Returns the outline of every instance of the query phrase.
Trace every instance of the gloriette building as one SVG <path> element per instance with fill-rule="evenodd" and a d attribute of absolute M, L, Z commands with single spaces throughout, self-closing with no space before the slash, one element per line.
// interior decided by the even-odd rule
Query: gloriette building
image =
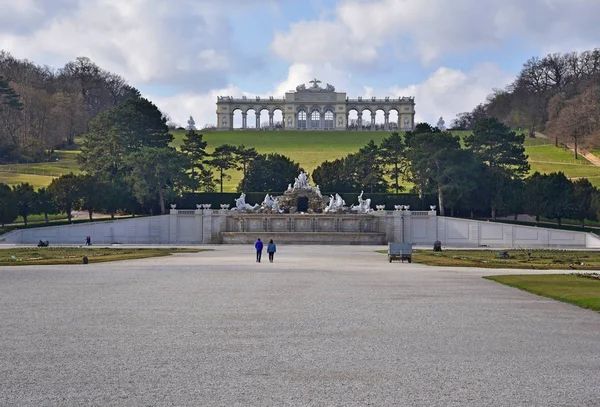
<path fill-rule="evenodd" d="M 248 129 L 247 115 L 250 110 L 255 111 L 256 121 L 255 128 L 261 128 L 260 115 L 263 110 L 268 111 L 269 121 L 269 129 L 275 129 L 274 116 L 275 112 L 279 110 L 283 119 L 281 125 L 286 130 L 346 130 L 353 129 L 382 130 L 387 131 L 396 129 L 401 130 L 410 130 L 414 129 L 415 104 L 414 97 L 404 97 L 379 99 L 375 97 L 351 99 L 344 93 L 336 92 L 334 86 L 327 84 L 325 88 L 318 85 L 322 82 L 316 79 L 309 82 L 311 86 L 301 85 L 297 86 L 295 91 L 288 91 L 283 99 L 254 97 L 254 99 L 245 97 L 235 98 L 228 96 L 219 96 L 217 100 L 217 126 L 219 130 L 233 130 L 233 116 L 236 111 L 241 111 L 242 119 L 242 129 Z M 375 126 L 376 111 L 383 111 L 384 121 L 383 126 Z M 349 122 L 349 113 L 355 110 L 358 117 L 355 123 Z M 390 122 L 390 114 L 394 110 L 397 114 L 397 121 Z M 368 111 L 370 119 L 366 124 L 363 119 L 363 111 Z"/>

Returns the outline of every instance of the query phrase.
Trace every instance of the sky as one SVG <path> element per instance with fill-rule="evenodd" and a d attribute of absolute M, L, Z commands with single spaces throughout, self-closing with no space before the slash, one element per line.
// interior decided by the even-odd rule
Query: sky
<path fill-rule="evenodd" d="M 0 0 L 0 48 L 19 58 L 58 68 L 79 56 L 86 56 L 103 68 L 123 76 L 176 122 L 184 126 L 191 114 L 199 127 L 216 123 L 216 96 L 278 96 L 315 77 L 352 97 L 415 96 L 417 120 L 435 124 L 440 116 L 449 124 L 457 113 L 471 110 L 497 88 L 504 88 L 513 81 L 527 59 L 557 52 L 585 51 L 600 46 L 600 0 L 112 0 Z"/>

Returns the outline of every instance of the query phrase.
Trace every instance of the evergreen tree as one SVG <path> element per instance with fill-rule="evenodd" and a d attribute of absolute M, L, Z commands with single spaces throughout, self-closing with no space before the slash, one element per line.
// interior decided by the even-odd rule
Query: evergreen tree
<path fill-rule="evenodd" d="M 540 217 L 544 215 L 546 211 L 546 205 L 550 197 L 547 196 L 547 192 L 546 183 L 547 175 L 536 172 L 525 180 L 525 195 L 527 198 L 525 201 L 525 209 L 527 214 L 531 216 L 535 216 L 537 222 L 539 223 Z"/>
<path fill-rule="evenodd" d="M 214 152 L 210 155 L 210 159 L 207 160 L 207 164 L 215 168 L 219 172 L 219 176 L 220 192 L 223 193 L 223 178 L 231 179 L 231 176 L 225 174 L 225 172 L 230 169 L 235 168 L 236 165 L 235 160 L 235 154 L 237 150 L 234 146 L 228 144 L 224 144 L 217 147 Z"/>
<path fill-rule="evenodd" d="M 190 186 L 190 179 L 186 171 L 188 163 L 186 157 L 172 148 L 163 148 L 145 147 L 127 157 L 127 163 L 130 169 L 128 179 L 133 188 L 133 193 L 140 203 L 151 207 L 154 203 L 158 203 L 161 214 L 165 214 L 167 201 L 174 199 L 177 193 Z"/>
<path fill-rule="evenodd" d="M 236 148 L 235 153 L 236 160 L 240 163 L 238 169 L 241 169 L 243 173 L 243 185 L 242 192 L 246 192 L 246 187 L 245 182 L 247 174 L 247 170 L 248 166 L 258 155 L 258 153 L 255 148 L 247 148 L 243 145 L 241 145 Z"/>
<path fill-rule="evenodd" d="M 518 135 L 509 128 L 494 118 L 483 118 L 474 123 L 473 133 L 464 140 L 466 147 L 472 151 L 475 155 L 489 167 L 492 184 L 491 197 L 490 201 L 492 218 L 495 219 L 498 211 L 504 204 L 504 190 L 502 186 L 505 178 L 512 179 L 521 179 L 530 170 L 523 144 L 525 135 Z"/>
<path fill-rule="evenodd" d="M 257 192 L 280 193 L 286 190 L 287 186 L 303 169 L 296 163 L 287 157 L 276 153 L 264 155 L 260 154 L 249 164 L 245 184 L 249 191 Z M 241 181 L 238 187 L 238 191 L 242 190 L 245 181 Z"/>
<path fill-rule="evenodd" d="M 447 132 L 442 132 L 428 125 L 418 126 L 415 131 L 407 135 L 408 151 L 407 156 L 410 162 L 410 178 L 418 187 L 422 197 L 429 190 L 437 192 L 439 205 L 440 215 L 445 216 L 445 193 L 450 186 L 446 185 L 454 179 L 451 174 L 457 172 L 456 166 L 461 166 L 460 157 L 460 139 Z M 454 177 L 457 183 L 459 178 Z"/>
<path fill-rule="evenodd" d="M 351 176 L 347 170 L 347 158 L 342 158 L 331 161 L 326 161 L 322 163 L 312 172 L 311 176 L 315 184 L 320 186 L 321 191 L 330 193 L 335 192 L 343 193 L 344 192 L 356 192 Z"/>
<path fill-rule="evenodd" d="M 103 184 L 99 181 L 97 177 L 87 174 L 81 174 L 77 176 L 78 186 L 79 198 L 76 204 L 76 209 L 84 210 L 88 212 L 89 220 L 93 220 L 93 214 L 94 210 L 100 208 L 102 205 L 102 201 L 105 196 L 105 192 L 103 188 Z"/>
<path fill-rule="evenodd" d="M 557 219 L 558 226 L 562 226 L 562 218 L 572 216 L 575 214 L 576 205 L 573 184 L 561 171 L 557 173 L 551 173 L 547 175 L 545 189 L 546 189 L 545 194 L 547 198 L 545 205 L 545 216 L 551 219 Z"/>
<path fill-rule="evenodd" d="M 18 210 L 18 214 L 23 218 L 24 225 L 28 225 L 28 216 L 32 211 L 34 207 L 35 201 L 35 192 L 32 186 L 28 183 L 22 183 L 13 187 L 14 196 L 17 206 Z"/>
<path fill-rule="evenodd" d="M 387 174 L 391 176 L 394 181 L 394 187 L 397 195 L 402 188 L 399 184 L 399 178 L 405 174 L 409 163 L 406 154 L 406 146 L 401 136 L 396 131 L 388 137 L 383 139 L 380 146 L 379 151 L 382 158 L 382 164 L 388 167 Z"/>
<path fill-rule="evenodd" d="M 188 156 L 191 164 L 191 178 L 199 184 L 202 189 L 206 190 L 206 188 L 201 181 L 206 181 L 206 177 L 201 177 L 202 173 L 208 170 L 204 166 L 206 160 L 209 155 L 206 151 L 207 142 L 203 140 L 203 135 L 193 130 L 189 130 L 186 134 L 181 147 L 181 151 Z M 210 176 L 211 181 L 208 187 L 210 190 L 210 184 L 211 186 L 214 182 Z"/>
<path fill-rule="evenodd" d="M 58 209 L 67 213 L 68 223 L 72 223 L 72 210 L 77 205 L 79 198 L 79 179 L 73 174 L 71 173 L 52 180 L 52 181 L 48 188 Z"/>
<path fill-rule="evenodd" d="M 362 148 L 355 154 L 350 154 L 346 159 L 346 168 L 352 175 L 356 191 L 363 190 L 368 190 L 372 193 L 377 192 L 385 192 L 388 187 L 388 183 L 384 178 L 383 163 L 379 149 L 372 139 L 368 144 Z"/>
<path fill-rule="evenodd" d="M 47 188 L 41 188 L 36 191 L 34 199 L 34 209 L 35 213 L 39 213 L 44 214 L 45 219 L 45 223 L 48 224 L 49 220 L 48 215 L 52 213 L 56 213 L 57 209 L 51 194 Z"/>
<path fill-rule="evenodd" d="M 143 98 L 132 98 L 119 105 L 111 108 L 97 115 L 89 124 L 89 129 L 84 138 L 84 145 L 78 158 L 83 170 L 102 179 L 105 178 L 113 180 L 126 174 L 125 158 L 130 154 L 140 151 L 143 147 L 166 148 L 173 139 L 166 124 L 166 118 L 154 104 Z"/>
<path fill-rule="evenodd" d="M 0 223 L 3 228 L 5 224 L 13 222 L 17 218 L 18 214 L 17 202 L 16 201 L 13 190 L 7 184 L 0 183 Z"/>
<path fill-rule="evenodd" d="M 594 200 L 597 195 L 598 197 L 598 190 L 592 185 L 588 179 L 584 178 L 580 178 L 573 182 L 574 204 L 575 202 L 574 217 L 580 221 L 580 225 L 582 229 L 584 228 L 586 219 L 591 220 L 597 220 L 597 215 L 594 206 Z"/>
<path fill-rule="evenodd" d="M 5 107 L 13 109 L 20 110 L 24 107 L 20 100 L 20 96 L 15 92 L 13 88 L 9 86 L 8 80 L 1 76 L 0 77 L 0 112 L 4 106 Z"/>

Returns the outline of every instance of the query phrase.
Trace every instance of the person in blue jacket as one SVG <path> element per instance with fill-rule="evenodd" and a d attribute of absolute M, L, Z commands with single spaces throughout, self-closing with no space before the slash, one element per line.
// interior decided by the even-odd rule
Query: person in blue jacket
<path fill-rule="evenodd" d="M 263 244 L 259 237 L 255 243 L 256 255 L 256 262 L 261 262 L 262 251 L 263 249 Z"/>
<path fill-rule="evenodd" d="M 269 261 L 272 263 L 274 259 L 274 255 L 276 251 L 276 246 L 272 239 L 268 242 L 267 250 L 269 257 Z"/>

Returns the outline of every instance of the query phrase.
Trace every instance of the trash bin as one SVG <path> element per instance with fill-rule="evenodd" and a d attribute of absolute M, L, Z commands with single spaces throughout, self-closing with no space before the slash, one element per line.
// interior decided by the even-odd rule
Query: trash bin
<path fill-rule="evenodd" d="M 439 251 L 443 250 L 441 248 L 441 241 L 437 240 L 434 242 L 433 249 L 435 251 Z"/>
<path fill-rule="evenodd" d="M 88 258 L 87 256 L 83 256 L 82 261 L 83 264 L 88 264 Z"/>

